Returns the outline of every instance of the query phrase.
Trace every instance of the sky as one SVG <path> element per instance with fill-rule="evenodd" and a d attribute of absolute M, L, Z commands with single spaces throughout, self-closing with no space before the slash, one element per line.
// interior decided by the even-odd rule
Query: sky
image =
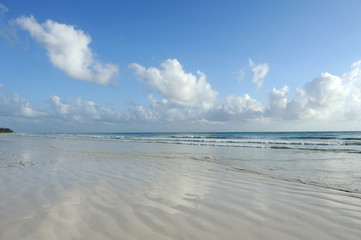
<path fill-rule="evenodd" d="M 361 130 L 361 1 L 355 0 L 277 0 L 273 1 L 261 0 L 182 0 L 177 0 L 42 1 L 0 0 L 0 127 L 8 127 L 18 132 L 140 132 L 241 131 L 343 131 Z"/>

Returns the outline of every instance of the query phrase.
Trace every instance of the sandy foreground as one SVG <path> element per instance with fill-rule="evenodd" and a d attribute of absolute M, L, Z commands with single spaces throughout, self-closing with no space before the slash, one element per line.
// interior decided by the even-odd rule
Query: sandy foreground
<path fill-rule="evenodd" d="M 51 143 L 35 143 L 30 141 L 11 147 L 2 145 L 0 156 L 2 163 L 0 170 L 0 239 L 186 239 L 361 239 L 361 195 L 274 179 L 251 173 L 242 172 L 229 166 L 216 163 L 207 158 L 192 159 L 182 152 L 148 151 L 154 146 L 138 143 L 137 149 L 144 149 L 136 152 L 133 145 L 125 147 L 130 151 L 114 152 L 89 151 L 88 147 L 73 145 L 72 149 L 64 149 Z"/>

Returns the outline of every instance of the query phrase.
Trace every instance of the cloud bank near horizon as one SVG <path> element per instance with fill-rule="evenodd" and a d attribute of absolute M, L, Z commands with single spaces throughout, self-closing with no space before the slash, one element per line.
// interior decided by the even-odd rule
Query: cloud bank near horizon
<path fill-rule="evenodd" d="M 265 112 L 266 116 L 287 120 L 305 120 L 309 119 L 316 120 L 328 120 L 332 119 L 339 120 L 361 120 L 361 60 L 352 64 L 350 72 L 346 72 L 341 76 L 336 76 L 326 72 L 321 74 L 311 81 L 306 83 L 303 88 L 297 89 L 295 97 L 291 100 L 288 99 L 289 93 L 289 88 L 285 85 L 281 90 L 273 89 L 269 96 L 269 104 Z"/>
<path fill-rule="evenodd" d="M 322 73 L 314 79 L 306 83 L 302 88 L 296 89 L 296 93 L 293 99 L 289 99 L 290 91 L 288 86 L 278 89 L 273 89 L 269 94 L 268 102 L 263 104 L 247 94 L 239 96 L 231 95 L 224 99 L 216 99 L 216 92 L 206 80 L 205 75 L 198 72 L 198 78 L 191 73 L 185 73 L 181 64 L 175 59 L 168 59 L 162 64 L 160 69 L 154 67 L 146 68 L 138 64 L 132 64 L 131 66 L 140 82 L 152 90 L 158 91 L 162 99 L 155 99 L 152 94 L 148 94 L 149 106 L 130 104 L 126 111 L 115 110 L 110 106 L 99 106 L 95 102 L 78 98 L 63 100 L 58 96 L 51 96 L 49 102 L 50 108 L 44 109 L 34 106 L 14 93 L 9 96 L 0 95 L 0 111 L 3 116 L 9 115 L 31 119 L 56 118 L 78 123 L 97 122 L 111 124 L 130 122 L 155 123 L 153 122 L 170 123 L 185 122 L 201 124 L 222 124 L 230 122 L 250 122 L 284 121 L 289 122 L 303 120 L 328 121 L 335 120 L 341 121 L 361 120 L 361 61 L 353 63 L 350 71 L 338 76 L 327 73 Z"/>

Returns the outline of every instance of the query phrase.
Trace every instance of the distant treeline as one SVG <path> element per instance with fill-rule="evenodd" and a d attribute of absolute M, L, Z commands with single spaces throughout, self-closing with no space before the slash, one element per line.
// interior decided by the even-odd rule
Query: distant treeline
<path fill-rule="evenodd" d="M 8 128 L 0 128 L 0 133 L 13 133 L 13 130 L 12 130 Z"/>

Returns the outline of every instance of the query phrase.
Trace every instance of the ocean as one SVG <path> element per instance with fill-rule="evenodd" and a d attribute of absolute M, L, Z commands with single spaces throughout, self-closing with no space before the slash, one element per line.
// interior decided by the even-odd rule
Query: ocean
<path fill-rule="evenodd" d="M 223 237 L 236 240 L 241 230 L 246 234 L 244 239 L 277 239 L 284 238 L 307 239 L 317 237 L 331 239 L 356 239 L 360 236 L 361 216 L 361 132 L 203 132 L 199 133 L 125 133 L 35 134 L 21 133 L 0 135 L 0 212 L 3 217 L 0 221 L 0 239 L 24 239 L 92 239 L 120 239 L 141 239 L 145 236 L 149 239 L 219 239 Z M 310 221 L 315 223 L 308 232 L 303 228 L 309 228 Z M 330 216 L 339 220 L 334 223 Z"/>
<path fill-rule="evenodd" d="M 19 136 L 30 138 L 44 138 L 53 142 L 52 147 L 57 147 L 56 140 L 88 142 L 101 142 L 101 146 L 113 153 L 119 151 L 124 143 L 146 143 L 154 148 L 156 153 L 158 148 L 177 151 L 181 150 L 184 154 L 183 158 L 193 159 L 197 161 L 209 161 L 227 166 L 234 171 L 247 172 L 287 181 L 293 181 L 328 188 L 357 193 L 361 193 L 361 132 L 203 132 L 201 133 L 105 133 L 73 134 L 19 134 Z M 112 143 L 113 150 L 105 147 L 106 143 Z M 169 155 L 174 155 L 173 151 L 169 151 Z M 69 148 L 75 150 L 74 146 Z M 99 148 L 98 152 L 104 150 Z M 181 145 L 177 149 L 176 145 Z"/>

